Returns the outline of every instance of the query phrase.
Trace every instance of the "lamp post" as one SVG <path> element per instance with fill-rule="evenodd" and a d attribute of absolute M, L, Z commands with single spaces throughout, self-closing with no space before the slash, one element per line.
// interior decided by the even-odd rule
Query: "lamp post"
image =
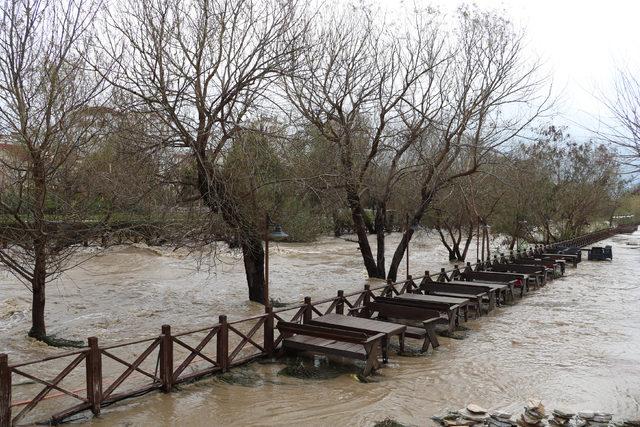
<path fill-rule="evenodd" d="M 269 240 L 278 241 L 288 238 L 288 234 L 283 231 L 281 225 L 272 223 L 268 214 L 265 217 L 265 253 L 264 280 L 263 297 L 264 307 L 270 307 L 269 290 Z M 272 224 L 274 227 L 273 231 L 269 231 Z"/>

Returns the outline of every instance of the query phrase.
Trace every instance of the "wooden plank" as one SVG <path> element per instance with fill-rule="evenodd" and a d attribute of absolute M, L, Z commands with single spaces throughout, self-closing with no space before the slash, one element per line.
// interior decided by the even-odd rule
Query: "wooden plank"
<path fill-rule="evenodd" d="M 216 352 L 216 360 L 223 372 L 226 372 L 229 366 L 228 347 L 228 324 L 226 315 L 220 315 L 219 318 L 220 328 L 217 335 Z"/>
<path fill-rule="evenodd" d="M 170 325 L 162 325 L 162 334 L 159 339 L 160 343 L 159 357 L 160 359 L 160 375 L 162 383 L 162 391 L 167 393 L 171 391 L 173 384 L 173 340 L 171 336 L 171 329 Z M 105 397 L 109 395 L 115 388 L 110 387 L 105 393 Z"/>
<path fill-rule="evenodd" d="M 98 340 L 95 336 L 88 338 L 88 344 L 89 350 L 87 354 L 85 363 L 86 367 L 86 376 L 87 398 L 90 404 L 90 409 L 94 415 L 99 415 L 102 402 L 102 355 L 98 344 Z"/>
<path fill-rule="evenodd" d="M 3 353 L 0 356 L 0 427 L 8 427 L 12 424 L 11 415 L 12 375 L 11 370 L 8 365 L 8 355 Z"/>
<path fill-rule="evenodd" d="M 469 303 L 469 299 L 459 298 L 455 298 L 432 295 L 408 294 L 404 294 L 396 297 L 396 298 L 401 299 L 405 299 L 436 303 L 441 303 L 449 305 L 458 305 L 462 306 Z"/>
<path fill-rule="evenodd" d="M 314 319 L 311 324 L 329 325 L 361 331 L 375 333 L 383 333 L 389 335 L 396 335 L 401 333 L 404 331 L 405 327 L 401 325 L 364 318 L 346 316 L 334 314 L 330 314 Z"/>
<path fill-rule="evenodd" d="M 288 338 L 283 341 L 284 347 L 304 351 L 317 352 L 362 360 L 366 359 L 366 353 L 363 346 L 359 346 L 354 350 L 346 349 L 342 343 L 337 343 L 332 340 L 322 340 L 319 342 L 310 343 L 304 336 L 298 335 Z"/>

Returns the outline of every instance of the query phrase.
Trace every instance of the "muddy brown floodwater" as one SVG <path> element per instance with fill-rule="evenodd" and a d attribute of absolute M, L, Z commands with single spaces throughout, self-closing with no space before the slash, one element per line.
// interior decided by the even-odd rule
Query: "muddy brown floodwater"
<path fill-rule="evenodd" d="M 640 409 L 640 234 L 615 236 L 601 244 L 613 244 L 613 262 L 584 262 L 561 278 L 510 306 L 494 310 L 490 315 L 468 322 L 465 340 L 441 339 L 441 347 L 425 356 L 403 358 L 392 353 L 390 362 L 367 384 L 346 373 L 330 379 L 297 379 L 277 374 L 284 365 L 255 363 L 239 368 L 248 382 L 225 382 L 216 377 L 180 387 L 180 391 L 168 395 L 155 393 L 125 401 L 103 410 L 101 418 L 77 420 L 98 425 L 256 425 L 369 425 L 389 417 L 409 425 L 429 425 L 429 416 L 473 402 L 488 408 L 519 411 L 528 398 L 540 398 L 547 407 L 569 410 L 601 410 L 615 413 L 617 418 L 639 417 Z M 139 246 L 121 246 L 101 253 L 48 287 L 48 331 L 64 338 L 82 339 L 95 334 L 103 344 L 159 334 L 160 324 L 169 323 L 176 330 L 214 323 L 220 313 L 235 318 L 262 312 L 261 306 L 247 302 L 241 261 L 230 253 L 221 253 L 215 270 L 195 269 L 196 257 L 179 251 L 157 250 Z M 348 291 L 360 289 L 367 281 L 355 244 L 337 239 L 325 238 L 314 244 L 279 244 L 271 255 L 271 295 L 286 302 L 297 302 L 307 295 L 316 298 L 333 296 L 339 288 Z M 28 291 L 9 276 L 3 276 L 0 285 L 0 352 L 7 352 L 11 361 L 37 358 L 58 352 L 25 337 L 30 317 Z M 446 254 L 433 236 L 421 232 L 411 249 L 411 272 L 415 275 L 447 265 Z M 391 235 L 390 248 L 399 237 Z"/>

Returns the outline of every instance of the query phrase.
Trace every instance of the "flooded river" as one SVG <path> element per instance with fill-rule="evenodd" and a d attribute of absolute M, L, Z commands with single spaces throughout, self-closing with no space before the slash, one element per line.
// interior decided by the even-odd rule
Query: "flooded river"
<path fill-rule="evenodd" d="M 103 417 L 83 420 L 98 425 L 370 425 L 388 417 L 409 425 L 429 425 L 429 416 L 473 402 L 491 409 L 520 410 L 528 398 L 540 398 L 549 408 L 602 410 L 615 413 L 617 417 L 639 417 L 640 406 L 640 233 L 632 236 L 617 236 L 602 243 L 613 245 L 614 262 L 582 262 L 577 269 L 567 267 L 567 275 L 511 305 L 465 324 L 469 329 L 464 340 L 441 338 L 441 348 L 422 357 L 399 357 L 393 353 L 390 361 L 370 383 L 361 383 L 351 374 L 320 380 L 303 380 L 277 375 L 284 365 L 255 363 L 241 369 L 249 380 L 245 383 L 224 382 L 216 377 L 180 387 L 180 391 L 167 395 L 156 393 L 125 401 L 103 410 Z M 65 338 L 82 339 L 94 334 L 104 343 L 159 334 L 160 325 L 167 323 L 176 331 L 215 322 L 219 313 L 235 317 L 261 313 L 262 306 L 247 302 L 241 261 L 231 253 L 219 252 L 215 267 L 195 269 L 199 259 L 185 252 L 134 246 L 120 246 L 96 255 L 48 287 L 47 315 L 49 332 Z M 271 297 L 292 303 L 310 295 L 314 299 L 334 296 L 337 290 L 360 290 L 367 281 L 355 243 L 326 237 L 315 244 L 279 244 L 271 253 Z M 9 276 L 3 276 L 0 286 L 0 348 L 12 361 L 35 358 L 57 352 L 26 338 L 30 318 L 28 291 Z M 420 233 L 411 247 L 411 272 L 417 276 L 427 269 L 434 271 L 447 264 L 446 253 L 432 234 Z M 389 238 L 391 249 L 398 236 L 393 235 Z"/>

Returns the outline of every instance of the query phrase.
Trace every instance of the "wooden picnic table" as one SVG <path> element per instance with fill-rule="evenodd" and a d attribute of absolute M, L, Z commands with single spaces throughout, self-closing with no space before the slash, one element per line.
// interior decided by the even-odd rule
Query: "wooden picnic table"
<path fill-rule="evenodd" d="M 528 293 L 529 280 L 538 281 L 537 277 L 535 276 L 524 273 L 505 272 L 489 271 L 481 271 L 479 272 L 471 272 L 467 275 L 472 279 L 471 283 L 480 281 L 487 282 L 500 282 L 509 283 L 514 286 L 514 280 L 520 280 L 522 284 L 520 293 L 520 297 L 523 297 L 525 293 Z"/>
<path fill-rule="evenodd" d="M 542 255 L 543 257 L 547 257 L 558 260 L 564 260 L 572 263 L 573 267 L 577 267 L 578 262 L 580 262 L 578 255 L 563 254 L 543 253 Z"/>
<path fill-rule="evenodd" d="M 491 271 L 498 272 L 506 272 L 526 274 L 536 278 L 534 287 L 537 289 L 540 284 L 539 280 L 541 281 L 541 285 L 545 285 L 547 277 L 547 271 L 546 267 L 542 266 L 534 265 L 512 264 L 491 264 Z"/>
<path fill-rule="evenodd" d="M 472 287 L 481 285 L 491 288 L 490 303 L 490 308 L 494 307 L 492 305 L 500 304 L 500 297 L 506 304 L 508 297 L 512 302 L 514 299 L 514 294 L 513 290 L 514 286 L 512 282 L 494 282 L 486 280 L 462 281 L 457 281 L 455 280 L 448 283 Z"/>
<path fill-rule="evenodd" d="M 436 291 L 431 291 L 426 295 L 449 297 L 457 299 L 469 299 L 469 305 L 473 300 L 476 311 L 476 317 L 481 317 L 481 306 L 483 297 L 488 294 L 484 292 L 475 294 L 461 293 L 452 292 Z"/>
<path fill-rule="evenodd" d="M 404 293 L 395 297 L 398 299 L 419 301 L 431 305 L 434 309 L 438 309 L 446 312 L 453 307 L 456 307 L 456 311 L 462 309 L 465 321 L 468 321 L 468 309 L 470 301 L 468 298 L 457 298 L 433 295 L 426 295 L 410 293 Z"/>
<path fill-rule="evenodd" d="M 385 335 L 381 333 L 377 334 L 369 334 L 359 331 L 341 329 L 315 324 L 302 324 L 290 322 L 278 321 L 277 328 L 283 336 L 282 347 L 284 351 L 306 351 L 362 360 L 366 362 L 362 375 L 367 376 L 372 370 L 378 368 L 378 353 Z"/>
<path fill-rule="evenodd" d="M 471 298 L 477 301 L 478 314 L 481 314 L 481 308 L 485 295 L 488 300 L 488 311 L 490 311 L 496 306 L 496 290 L 490 287 L 482 284 L 476 284 L 465 282 L 449 281 L 451 282 L 429 281 L 420 284 L 418 290 L 425 294 Z"/>
<path fill-rule="evenodd" d="M 383 362 L 388 363 L 388 348 L 391 337 L 398 335 L 399 339 L 400 351 L 404 351 L 404 337 L 407 327 L 401 324 L 385 322 L 367 318 L 357 317 L 331 313 L 313 319 L 307 324 L 330 327 L 346 330 L 364 332 L 368 334 L 384 334 L 381 345 L 382 349 Z"/>
<path fill-rule="evenodd" d="M 457 298 L 469 298 L 476 309 L 476 316 L 482 316 L 482 302 L 486 296 L 489 303 L 488 311 L 491 311 L 495 305 L 495 292 L 487 286 L 479 285 L 471 285 L 465 284 L 461 285 L 450 282 L 421 282 L 417 293 L 421 293 L 425 295 L 436 295 Z"/>

